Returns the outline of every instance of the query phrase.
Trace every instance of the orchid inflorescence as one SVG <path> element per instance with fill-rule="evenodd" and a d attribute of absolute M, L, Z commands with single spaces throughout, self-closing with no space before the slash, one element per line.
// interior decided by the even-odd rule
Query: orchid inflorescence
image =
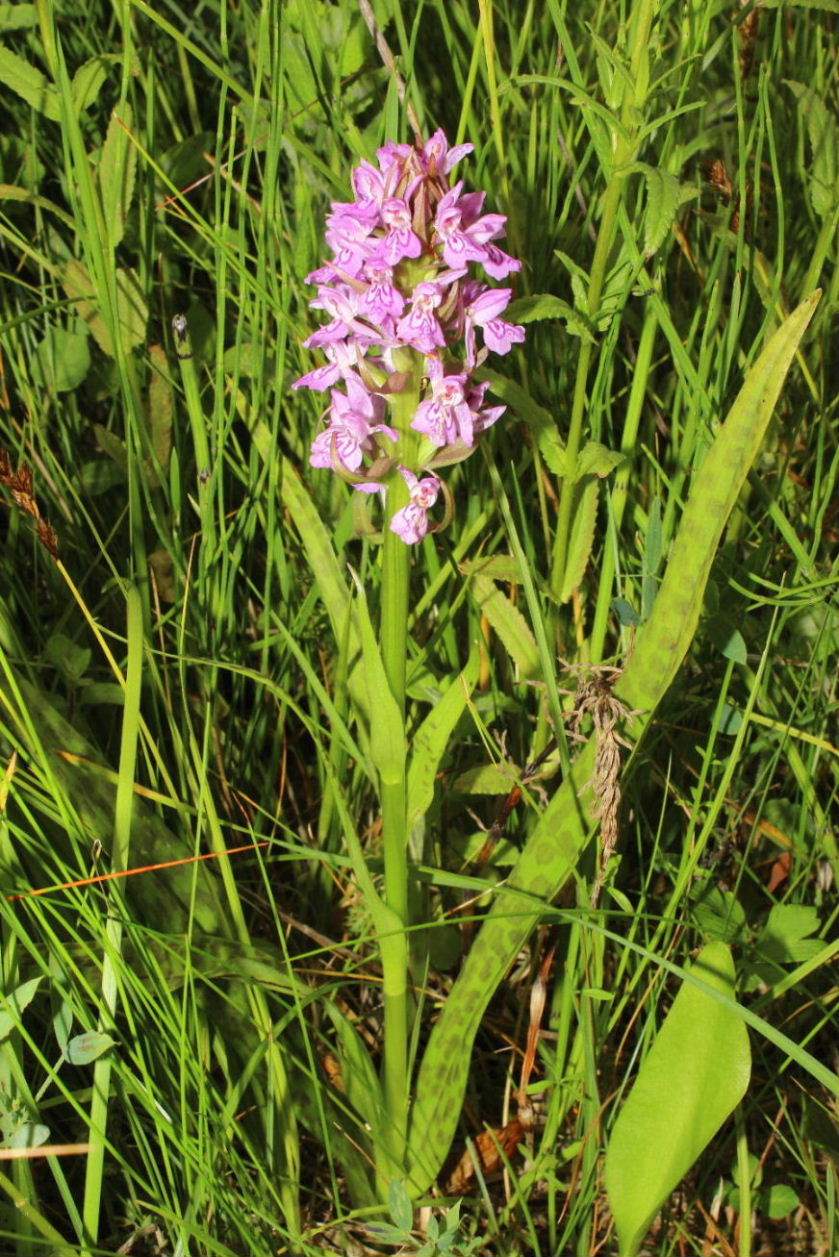
<path fill-rule="evenodd" d="M 493 243 L 504 234 L 506 216 L 483 212 L 484 192 L 464 192 L 462 181 L 451 187 L 450 170 L 474 148 L 470 143 L 451 147 L 440 129 L 423 146 L 390 142 L 377 151 L 378 168 L 365 160 L 351 172 L 356 201 L 332 204 L 325 237 L 334 256 L 306 278 L 318 288 L 310 307 L 325 311 L 331 319 L 303 343 L 324 352 L 329 362 L 298 379 L 293 386 L 332 392 L 327 425 L 311 444 L 311 465 L 332 470 L 360 492 L 386 494 L 386 483 L 397 468 L 408 488 L 409 503 L 394 513 L 389 525 L 408 545 L 420 541 L 430 529 L 428 514 L 443 486 L 432 469 L 460 461 L 473 451 L 478 437 L 504 413 L 505 406 L 484 406 L 488 384 L 475 382 L 473 373 L 491 351 L 503 353 L 524 339 L 524 329 L 501 318 L 511 298 L 511 288 L 495 288 L 467 274 L 470 262 L 480 264 L 488 276 L 499 281 L 522 266 Z M 404 427 L 388 425 L 389 408 L 412 391 L 416 402 Z"/>

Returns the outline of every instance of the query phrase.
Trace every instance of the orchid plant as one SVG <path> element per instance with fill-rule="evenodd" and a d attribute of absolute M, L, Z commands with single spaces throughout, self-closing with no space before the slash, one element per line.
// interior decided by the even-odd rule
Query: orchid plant
<path fill-rule="evenodd" d="M 442 129 L 424 143 L 388 143 L 377 151 L 378 165 L 363 160 L 351 173 L 355 201 L 332 204 L 325 235 L 332 257 L 306 278 L 317 290 L 310 306 L 330 317 L 304 344 L 322 352 L 327 360 L 297 380 L 294 387 L 330 393 L 325 425 L 311 443 L 310 464 L 333 472 L 358 492 L 380 498 L 384 511 L 379 654 L 374 642 L 365 649 L 366 684 L 375 701 L 379 730 L 389 718 L 391 737 L 371 737 L 382 809 L 385 892 L 377 930 L 383 971 L 384 1027 L 383 1096 L 387 1135 L 376 1156 L 380 1192 L 404 1173 L 408 1117 L 409 969 L 408 741 L 404 730 L 410 548 L 447 523 L 453 512 L 451 494 L 436 472 L 469 456 L 482 435 L 504 414 L 505 406 L 487 404 L 488 384 L 474 377 L 489 352 L 506 353 L 524 338 L 524 329 L 502 318 L 512 296 L 510 287 L 495 287 L 470 269 L 499 282 L 522 267 L 495 242 L 505 234 L 505 215 L 484 212 L 485 193 L 465 191 L 462 180 L 452 183 L 451 170 L 474 148 L 470 143 L 450 147 Z M 442 494 L 445 509 L 435 522 L 429 514 Z"/>

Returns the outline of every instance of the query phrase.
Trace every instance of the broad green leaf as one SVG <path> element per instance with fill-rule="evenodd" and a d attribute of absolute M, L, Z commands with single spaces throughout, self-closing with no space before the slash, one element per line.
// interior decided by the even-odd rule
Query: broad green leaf
<path fill-rule="evenodd" d="M 434 705 L 412 737 L 407 791 L 408 803 L 407 808 L 409 835 L 425 815 L 433 799 L 435 778 L 455 727 L 465 707 L 477 679 L 479 659 L 477 650 L 473 650 L 464 669 L 451 683 L 439 702 Z"/>
<path fill-rule="evenodd" d="M 589 561 L 594 540 L 599 492 L 599 479 L 595 476 L 590 476 L 584 484 L 577 498 L 568 549 L 566 568 L 560 595 L 560 603 L 565 603 L 570 599 L 582 580 Z"/>
<path fill-rule="evenodd" d="M 472 578 L 470 589 L 477 605 L 490 624 L 519 670 L 522 679 L 534 679 L 540 672 L 538 649 L 532 632 L 521 613 L 493 582 L 485 577 L 479 575 Z"/>
<path fill-rule="evenodd" d="M 116 1040 L 106 1033 L 99 1031 L 90 1031 L 74 1036 L 67 1045 L 66 1054 L 69 1063 L 80 1066 L 90 1064 L 96 1060 L 112 1047 L 116 1045 Z"/>
<path fill-rule="evenodd" d="M 23 983 L 8 995 L 0 994 L 0 1041 L 7 1037 L 12 1030 L 20 1024 L 21 1015 L 33 998 L 42 978 L 36 977 Z"/>
<path fill-rule="evenodd" d="M 0 45 L 0 82 L 12 91 L 38 112 L 53 121 L 59 121 L 61 116 L 59 97 L 55 88 L 38 68 L 7 48 Z"/>
<path fill-rule="evenodd" d="M 720 1002 L 712 992 L 734 999 L 734 967 L 728 947 L 719 942 L 706 945 L 688 972 L 691 977 L 707 985 L 708 991 L 688 980 L 682 986 L 640 1069 L 639 1074 L 613 1128 L 605 1161 L 605 1183 L 618 1234 L 621 1257 L 635 1257 L 659 1208 L 684 1176 L 745 1094 L 750 1076 L 750 1051 L 746 1026 L 736 1010 Z"/>
<path fill-rule="evenodd" d="M 587 743 L 547 805 L 517 861 L 509 879 L 497 893 L 491 909 L 468 954 L 433 1030 L 418 1073 L 408 1144 L 410 1181 L 409 1187 L 414 1197 L 427 1191 L 449 1152 L 459 1118 L 469 1071 L 471 1047 L 489 1001 L 549 902 L 571 874 L 592 831 L 591 794 L 585 787 L 594 770 L 594 743 Z"/>
<path fill-rule="evenodd" d="M 100 158 L 98 176 L 100 193 L 109 245 L 115 247 L 120 243 L 124 235 L 126 217 L 130 207 L 134 191 L 137 161 L 137 151 L 129 135 L 133 121 L 130 104 L 126 101 L 120 108 L 112 113 Z"/>

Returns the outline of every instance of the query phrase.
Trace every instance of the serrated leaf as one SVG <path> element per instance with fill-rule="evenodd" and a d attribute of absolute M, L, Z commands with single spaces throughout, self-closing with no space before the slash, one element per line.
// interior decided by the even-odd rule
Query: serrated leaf
<path fill-rule="evenodd" d="M 568 547 L 567 559 L 560 597 L 561 604 L 568 601 L 581 582 L 590 558 L 594 540 L 599 492 L 599 480 L 592 475 L 584 484 L 575 504 L 574 517 Z"/>
<path fill-rule="evenodd" d="M 651 258 L 658 250 L 670 231 L 682 200 L 681 187 L 678 179 L 670 173 L 643 163 L 637 163 L 634 168 L 640 170 L 644 177 L 647 190 L 647 197 L 644 215 L 644 254 L 647 259 Z"/>
<path fill-rule="evenodd" d="M 734 968 L 729 949 L 721 942 L 706 945 L 688 972 L 712 990 L 701 989 L 688 980 L 683 984 L 640 1069 L 639 1074 L 613 1128 L 605 1162 L 605 1182 L 619 1238 L 621 1257 L 635 1257 L 657 1212 L 746 1093 L 750 1075 L 750 1051 L 746 1026 L 736 1010 L 718 1001 L 712 992 L 734 999 Z"/>
<path fill-rule="evenodd" d="M 492 581 L 482 576 L 475 576 L 470 583 L 470 589 L 481 612 L 485 616 L 512 659 L 517 665 L 522 679 L 533 679 L 540 675 L 540 661 L 534 636 L 521 613 Z"/>
<path fill-rule="evenodd" d="M 105 1032 L 97 1031 L 89 1031 L 75 1036 L 68 1041 L 66 1052 L 67 1060 L 72 1064 L 81 1066 L 89 1064 L 96 1060 L 118 1042 Z"/>
<path fill-rule="evenodd" d="M 94 57 L 83 63 L 74 74 L 71 86 L 72 97 L 75 110 L 77 115 L 91 107 L 97 100 L 107 75 L 107 60 L 102 57 Z"/>
<path fill-rule="evenodd" d="M 6 47 L 0 47 L 0 81 L 39 113 L 53 121 L 59 121 L 61 116 L 60 106 L 58 93 L 39 69 Z"/>
<path fill-rule="evenodd" d="M 112 113 L 101 155 L 98 174 L 100 195 L 109 243 L 115 247 L 123 238 L 126 218 L 133 196 L 136 175 L 137 151 L 129 136 L 133 121 L 131 105 L 126 101 L 120 108 Z"/>
<path fill-rule="evenodd" d="M 521 583 L 521 572 L 518 560 L 511 554 L 496 554 L 495 555 L 469 560 L 465 560 L 458 564 L 458 569 L 462 574 L 467 576 L 477 574 L 485 575 L 491 579 L 507 583 L 517 584 Z"/>
<path fill-rule="evenodd" d="M 505 312 L 505 318 L 514 323 L 528 324 L 535 321 L 563 319 L 569 333 L 594 342 L 594 330 L 589 320 L 567 302 L 551 294 L 536 294 L 521 298 L 511 303 Z"/>
<path fill-rule="evenodd" d="M 536 434 L 537 448 L 547 468 L 556 476 L 564 479 L 567 473 L 567 458 L 566 449 L 555 426 L 541 428 Z"/>
<path fill-rule="evenodd" d="M 23 983 L 8 995 L 0 994 L 0 1042 L 20 1023 L 22 1014 L 33 998 L 41 981 L 39 976 Z"/>

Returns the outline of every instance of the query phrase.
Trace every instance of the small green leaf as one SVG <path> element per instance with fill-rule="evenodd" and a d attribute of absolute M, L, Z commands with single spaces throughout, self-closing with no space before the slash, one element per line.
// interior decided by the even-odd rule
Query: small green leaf
<path fill-rule="evenodd" d="M 388 1193 L 388 1211 L 395 1226 L 407 1235 L 411 1232 L 413 1225 L 413 1206 L 403 1181 L 398 1179 L 390 1181 Z"/>
<path fill-rule="evenodd" d="M 513 661 L 517 664 L 522 679 L 532 679 L 540 675 L 540 664 L 538 650 L 533 634 L 521 613 L 492 581 L 483 576 L 474 576 L 470 583 L 470 589 L 481 612 L 487 619 Z"/>
<path fill-rule="evenodd" d="M 50 1138 L 50 1129 L 43 1124 L 28 1122 L 23 1122 L 11 1135 L 6 1146 L 14 1149 L 33 1148 L 42 1147 Z"/>
<path fill-rule="evenodd" d="M 74 390 L 83 382 L 90 368 L 90 353 L 87 335 L 82 332 L 73 332 L 61 327 L 50 327 L 46 335 L 36 347 L 35 357 L 38 375 L 46 388 L 56 394 Z"/>
<path fill-rule="evenodd" d="M 149 355 L 151 360 L 152 372 L 149 387 L 149 418 L 151 429 L 151 443 L 158 463 L 162 471 L 168 471 L 172 448 L 172 431 L 174 407 L 174 396 L 168 372 L 168 363 L 166 353 L 160 344 L 150 346 Z"/>
<path fill-rule="evenodd" d="M 575 479 L 579 481 L 590 475 L 595 476 L 601 479 L 606 477 L 618 466 L 626 461 L 626 456 L 619 452 L 611 450 L 600 442 L 589 441 L 581 449 L 578 456 Z"/>
<path fill-rule="evenodd" d="M 570 599 L 582 580 L 589 562 L 594 541 L 599 492 L 599 480 L 592 475 L 584 484 L 575 505 L 574 516 L 569 543 L 567 561 L 563 583 L 560 593 L 560 602 L 565 603 Z"/>
<path fill-rule="evenodd" d="M 451 683 L 439 702 L 434 705 L 413 736 L 408 774 L 408 816 L 409 834 L 418 825 L 433 801 L 435 779 L 453 731 L 463 711 L 477 679 L 479 662 L 478 651 L 473 650 L 465 668 Z"/>
<path fill-rule="evenodd" d="M 36 26 L 38 22 L 37 6 L 35 4 L 19 3 L 0 3 L 0 34 L 4 34 L 10 31 Z"/>
<path fill-rule="evenodd" d="M 469 560 L 465 560 L 458 564 L 458 570 L 464 575 L 480 574 L 496 581 L 517 584 L 521 583 L 521 571 L 518 559 L 514 556 L 509 554 L 493 554 L 495 555 Z"/>
<path fill-rule="evenodd" d="M 615 1123 L 605 1159 L 605 1182 L 618 1234 L 622 1257 L 635 1257 L 658 1210 L 745 1094 L 750 1074 L 750 1050 L 746 1028 L 737 1011 L 715 999 L 713 992 L 734 999 L 734 967 L 728 947 L 719 942 L 706 945 L 688 973 L 712 989 L 701 989 L 688 980 L 682 986 L 643 1063 L 633 1087 Z"/>
<path fill-rule="evenodd" d="M 745 912 L 739 901 L 732 892 L 722 890 L 714 885 L 707 885 L 693 908 L 692 914 L 694 922 L 706 940 L 720 940 L 731 943 L 741 937 L 745 929 Z"/>
<path fill-rule="evenodd" d="M 116 1045 L 116 1041 L 109 1035 L 100 1031 L 89 1031 L 78 1035 L 69 1040 L 66 1051 L 67 1060 L 72 1064 L 80 1066 L 90 1064 L 96 1060 L 112 1047 Z"/>
<path fill-rule="evenodd" d="M 78 646 L 72 639 L 61 633 L 54 633 L 48 640 L 44 652 L 47 659 L 54 664 L 67 681 L 74 685 L 78 684 L 87 671 L 92 657 L 91 649 Z"/>
<path fill-rule="evenodd" d="M 593 327 L 590 321 L 576 309 L 563 300 L 551 294 L 537 294 L 520 298 L 509 305 L 505 312 L 504 317 L 511 322 L 525 324 L 537 321 L 563 319 L 566 323 L 566 328 L 569 333 L 591 342 L 595 340 Z"/>
<path fill-rule="evenodd" d="M 516 783 L 516 776 L 506 764 L 490 763 L 465 771 L 456 778 L 454 786 L 458 792 L 466 794 L 489 795 L 507 795 Z"/>
<path fill-rule="evenodd" d="M 94 57 L 83 63 L 74 74 L 71 86 L 72 97 L 75 110 L 77 115 L 91 107 L 97 100 L 107 75 L 108 61 L 105 57 Z"/>
<path fill-rule="evenodd" d="M 109 243 L 114 247 L 123 240 L 126 218 L 133 198 L 137 161 L 137 151 L 130 137 L 133 120 L 130 104 L 126 101 L 120 108 L 112 113 L 101 155 L 98 174 L 100 193 Z"/>
<path fill-rule="evenodd" d="M 811 202 L 817 215 L 825 217 L 833 213 L 839 192 L 839 180 L 836 175 L 839 164 L 839 132 L 833 112 L 828 109 L 824 102 L 810 86 L 791 80 L 784 80 L 796 97 L 800 113 L 806 124 L 812 152 L 812 162 L 810 167 L 809 188 Z"/>
<path fill-rule="evenodd" d="M 777 1184 L 770 1187 L 762 1196 L 762 1209 L 771 1219 L 778 1219 L 788 1216 L 798 1208 L 801 1202 L 799 1196 L 791 1186 L 784 1184 Z"/>
<path fill-rule="evenodd" d="M 0 1041 L 7 1037 L 12 1030 L 20 1024 L 21 1016 L 23 1012 L 32 1000 L 41 981 L 39 976 L 23 983 L 14 991 L 7 996 L 0 994 Z"/>
<path fill-rule="evenodd" d="M 647 200 L 644 217 L 644 254 L 647 259 L 651 258 L 658 250 L 670 231 L 681 202 L 681 187 L 678 179 L 673 174 L 643 163 L 637 163 L 634 168 L 643 173 L 647 190 Z"/>

